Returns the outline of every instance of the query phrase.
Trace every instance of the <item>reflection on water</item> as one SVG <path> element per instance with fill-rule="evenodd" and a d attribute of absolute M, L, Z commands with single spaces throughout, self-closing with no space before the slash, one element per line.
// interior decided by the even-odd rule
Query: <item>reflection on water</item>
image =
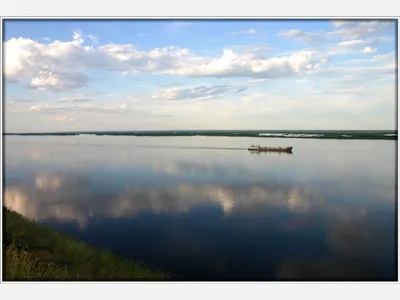
<path fill-rule="evenodd" d="M 280 208 L 296 212 L 306 212 L 313 208 L 323 205 L 323 196 L 309 187 L 299 187 L 274 183 L 260 185 L 224 186 L 185 184 L 179 184 L 166 187 L 150 189 L 146 188 L 132 188 L 127 186 L 115 193 L 109 193 L 95 197 L 90 193 L 89 179 L 81 178 L 70 175 L 61 176 L 57 174 L 46 175 L 40 174 L 31 179 L 34 184 L 17 185 L 9 185 L 5 190 L 4 201 L 7 206 L 33 219 L 40 220 L 52 218 L 75 221 L 83 228 L 90 218 L 111 218 L 132 217 L 143 212 L 150 212 L 155 214 L 170 213 L 183 213 L 202 205 L 214 205 L 220 208 L 224 215 L 230 214 L 256 211 L 261 208 Z"/>
<path fill-rule="evenodd" d="M 397 272 L 395 241 L 395 143 L 391 141 L 346 141 L 292 140 L 296 153 L 292 155 L 281 155 L 277 153 L 255 156 L 244 150 L 249 141 L 244 138 L 181 138 L 73 137 L 16 137 L 5 137 L 5 180 L 4 203 L 11 208 L 29 217 L 51 225 L 96 245 L 105 246 L 121 254 L 169 270 L 184 279 L 350 279 L 395 279 Z M 230 151 L 241 148 L 245 151 Z"/>

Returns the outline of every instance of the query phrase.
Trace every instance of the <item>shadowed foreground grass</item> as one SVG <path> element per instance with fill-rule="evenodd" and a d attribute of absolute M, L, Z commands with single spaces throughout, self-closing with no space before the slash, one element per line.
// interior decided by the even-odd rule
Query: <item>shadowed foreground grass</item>
<path fill-rule="evenodd" d="M 3 206 L 4 227 L 3 238 L 4 268 L 3 272 L 4 280 L 33 280 L 37 279 L 48 280 L 111 280 L 167 280 L 171 277 L 163 271 L 151 269 L 139 262 L 133 262 L 105 250 L 97 249 L 74 239 L 57 231 L 28 219 L 15 212 Z"/>

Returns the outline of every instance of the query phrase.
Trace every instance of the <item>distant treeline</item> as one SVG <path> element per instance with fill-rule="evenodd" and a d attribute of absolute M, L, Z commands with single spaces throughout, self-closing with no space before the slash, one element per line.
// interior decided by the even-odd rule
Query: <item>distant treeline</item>
<path fill-rule="evenodd" d="M 353 130 L 337 131 L 330 130 L 300 131 L 255 130 L 190 130 L 182 130 L 180 131 L 87 131 L 65 132 L 50 132 L 28 133 L 3 133 L 3 135 L 37 136 L 60 136 L 83 135 L 92 135 L 103 136 L 107 135 L 112 136 L 153 136 L 157 137 L 166 136 L 206 136 L 237 137 L 277 138 L 301 138 L 324 139 L 350 139 L 373 140 L 397 140 L 397 130 L 389 131 L 378 130 L 372 131 L 357 131 Z"/>

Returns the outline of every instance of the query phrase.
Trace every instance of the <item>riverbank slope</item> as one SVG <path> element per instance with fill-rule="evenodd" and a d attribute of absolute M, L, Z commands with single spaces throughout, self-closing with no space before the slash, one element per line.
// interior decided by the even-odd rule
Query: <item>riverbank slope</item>
<path fill-rule="evenodd" d="M 3 272 L 4 280 L 35 280 L 39 279 L 46 280 L 167 280 L 171 277 L 165 272 L 152 269 L 139 262 L 132 262 L 109 251 L 95 248 L 41 224 L 29 219 L 3 206 L 3 238 L 4 268 Z"/>

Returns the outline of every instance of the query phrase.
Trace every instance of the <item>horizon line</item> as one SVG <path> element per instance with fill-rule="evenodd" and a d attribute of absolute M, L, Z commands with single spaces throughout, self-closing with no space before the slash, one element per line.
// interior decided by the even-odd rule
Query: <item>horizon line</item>
<path fill-rule="evenodd" d="M 44 134 L 67 133 L 87 133 L 110 132 L 197 132 L 208 132 L 215 131 L 213 132 L 230 131 L 265 131 L 279 131 L 283 132 L 292 131 L 310 131 L 314 132 L 321 131 L 335 131 L 339 132 L 344 131 L 392 131 L 398 131 L 398 129 L 169 129 L 167 130 L 163 129 L 157 130 L 159 129 L 147 129 L 143 130 L 133 129 L 128 130 L 80 130 L 58 131 L 47 131 L 25 132 L 3 132 L 3 135 L 30 134 Z"/>

